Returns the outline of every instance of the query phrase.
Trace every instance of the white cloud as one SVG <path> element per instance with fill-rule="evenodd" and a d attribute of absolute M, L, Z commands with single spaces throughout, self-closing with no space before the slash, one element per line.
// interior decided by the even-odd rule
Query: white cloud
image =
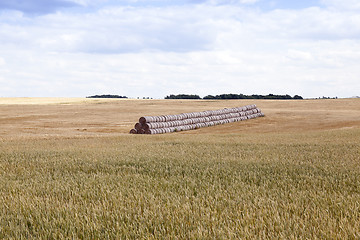
<path fill-rule="evenodd" d="M 291 49 L 289 49 L 288 52 L 287 57 L 292 60 L 299 61 L 309 61 L 313 59 L 313 57 L 311 53 L 309 52 L 302 51 Z"/>
<path fill-rule="evenodd" d="M 328 6 L 338 10 L 355 10 L 355 11 L 360 9 L 360 1 L 356 0 L 321 0 L 322 3 Z"/>
<path fill-rule="evenodd" d="M 259 0 L 208 0 L 207 2 L 211 4 L 253 4 L 259 2 Z"/>
<path fill-rule="evenodd" d="M 61 12 L 30 18 L 18 12 L 0 13 L 0 68 L 2 84 L 7 84 L 0 92 L 0 96 L 82 96 L 109 93 L 138 97 L 146 96 L 160 98 L 172 93 L 192 93 L 201 95 L 227 93 L 262 94 L 298 94 L 306 97 L 331 96 L 343 97 L 357 95 L 360 88 L 358 79 L 360 59 L 360 19 L 356 12 L 316 8 L 310 8 L 299 10 L 279 10 L 264 12 L 239 5 L 213 4 L 178 5 L 163 7 L 105 7 L 88 13 Z M 85 0 L 77 3 L 88 4 Z"/>

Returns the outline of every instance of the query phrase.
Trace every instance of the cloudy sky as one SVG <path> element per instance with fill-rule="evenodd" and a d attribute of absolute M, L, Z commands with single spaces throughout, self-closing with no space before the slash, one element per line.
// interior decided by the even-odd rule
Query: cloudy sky
<path fill-rule="evenodd" d="M 145 97 L 162 98 L 167 95 L 184 93 L 200 95 L 230 93 L 257 94 L 296 94 L 306 97 L 350 97 L 360 95 L 360 0 L 149 0 L 0 0 L 0 97 L 82 97 L 98 94 L 117 94 L 132 97 Z"/>

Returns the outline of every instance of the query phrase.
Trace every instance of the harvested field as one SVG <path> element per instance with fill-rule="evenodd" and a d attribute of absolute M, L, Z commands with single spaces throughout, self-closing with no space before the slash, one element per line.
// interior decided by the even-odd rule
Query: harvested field
<path fill-rule="evenodd" d="M 360 239 L 360 99 L 281 101 L 262 100 L 250 101 L 119 100 L 93 99 L 25 99 L 0 99 L 0 239 L 210 239 Z M 189 131 L 158 135 L 133 135 L 128 132 L 142 115 L 152 116 L 209 110 L 248 105 L 256 104 L 266 117 Z"/>
<path fill-rule="evenodd" d="M 256 104 L 267 117 L 250 121 L 228 124 L 214 128 L 205 128 L 194 131 L 181 132 L 176 134 L 212 134 L 241 133 L 256 132 L 260 133 L 277 132 L 291 132 L 325 130 L 360 127 L 360 99 L 298 100 L 285 101 L 273 100 L 239 100 L 217 101 L 193 100 L 142 100 L 90 99 L 74 98 L 70 99 L 26 98 L 0 99 L 0 137 L 5 138 L 28 137 L 49 137 L 58 136 L 63 137 L 86 136 L 116 136 L 128 133 L 141 116 L 145 115 L 154 116 L 166 114 L 178 114 L 188 112 L 194 112 Z"/>

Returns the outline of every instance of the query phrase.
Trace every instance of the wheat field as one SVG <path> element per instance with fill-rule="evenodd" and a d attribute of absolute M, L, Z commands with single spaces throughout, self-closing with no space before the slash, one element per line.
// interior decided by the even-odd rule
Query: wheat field
<path fill-rule="evenodd" d="M 197 100 L 131 100 L 65 99 L 0 99 L 0 239 L 360 239 L 360 99 L 295 100 L 288 101 L 262 100 L 201 101 Z M 190 131 L 159 135 L 131 135 L 127 133 L 142 115 L 180 114 L 179 113 L 241 106 L 254 103 L 265 113 L 265 117 Z"/>

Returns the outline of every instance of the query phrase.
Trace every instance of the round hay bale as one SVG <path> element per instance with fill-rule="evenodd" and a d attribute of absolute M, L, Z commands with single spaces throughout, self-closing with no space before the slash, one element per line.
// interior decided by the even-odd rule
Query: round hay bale
<path fill-rule="evenodd" d="M 150 134 L 158 134 L 158 130 L 156 129 L 150 129 Z"/>
<path fill-rule="evenodd" d="M 135 129 L 131 129 L 130 132 L 130 134 L 137 134 L 137 130 Z"/>
<path fill-rule="evenodd" d="M 159 116 L 153 116 L 152 118 L 152 122 L 159 122 L 158 117 Z"/>
<path fill-rule="evenodd" d="M 139 123 L 143 124 L 147 122 L 152 122 L 150 121 L 151 117 L 149 116 L 144 116 L 139 118 Z"/>
<path fill-rule="evenodd" d="M 138 130 L 142 129 L 142 124 L 140 123 L 136 123 L 134 127 L 137 131 Z"/>
<path fill-rule="evenodd" d="M 142 126 L 142 129 L 147 130 L 150 128 L 148 123 L 144 123 L 146 124 L 142 124 L 141 128 Z"/>
<path fill-rule="evenodd" d="M 145 132 L 145 130 L 143 129 L 141 129 L 137 131 L 137 134 L 144 134 Z"/>

